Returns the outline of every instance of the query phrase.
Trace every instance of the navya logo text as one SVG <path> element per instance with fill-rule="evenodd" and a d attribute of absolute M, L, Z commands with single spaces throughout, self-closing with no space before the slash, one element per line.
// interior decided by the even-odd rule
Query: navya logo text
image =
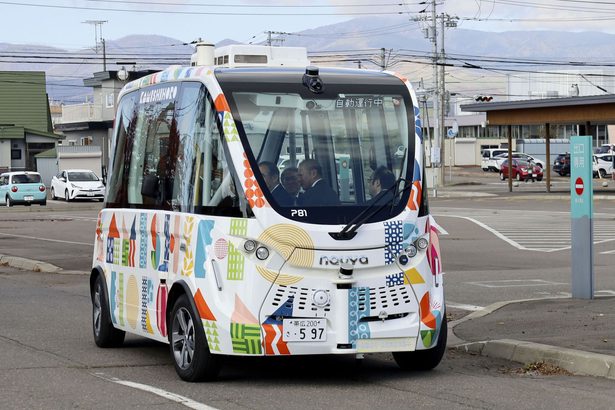
<path fill-rule="evenodd" d="M 346 257 L 346 256 L 341 257 L 331 256 L 321 256 L 319 261 L 320 265 L 339 265 L 343 263 L 349 263 L 353 265 L 359 264 L 363 265 L 367 265 L 369 262 L 367 256 L 350 256 Z"/>

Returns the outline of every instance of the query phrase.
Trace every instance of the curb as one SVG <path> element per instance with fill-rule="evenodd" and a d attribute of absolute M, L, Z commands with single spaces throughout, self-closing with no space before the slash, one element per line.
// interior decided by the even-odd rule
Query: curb
<path fill-rule="evenodd" d="M 498 302 L 490 305 L 479 311 L 474 312 L 462 318 L 450 323 L 449 340 L 453 342 L 449 348 L 488 357 L 497 358 L 525 364 L 542 361 L 562 368 L 576 374 L 615 379 L 615 356 L 583 351 L 537 343 L 510 339 L 489 340 L 473 342 L 464 341 L 454 333 L 454 327 L 468 320 L 477 319 L 487 315 L 509 304 L 540 300 L 544 300 L 545 298 L 528 299 Z M 568 297 L 562 296 L 546 299 L 562 299 Z"/>
<path fill-rule="evenodd" d="M 541 361 L 557 366 L 576 374 L 615 379 L 615 356 L 593 353 L 530 342 L 519 341 L 510 339 L 494 340 L 468 343 L 456 346 L 455 349 L 488 357 L 498 358 L 525 364 Z"/>
<path fill-rule="evenodd" d="M 75 271 L 66 271 L 59 267 L 52 264 L 40 261 L 24 258 L 5 255 L 0 254 L 0 266 L 7 266 L 22 270 L 45 273 L 70 274 L 87 274 L 87 272 Z"/>

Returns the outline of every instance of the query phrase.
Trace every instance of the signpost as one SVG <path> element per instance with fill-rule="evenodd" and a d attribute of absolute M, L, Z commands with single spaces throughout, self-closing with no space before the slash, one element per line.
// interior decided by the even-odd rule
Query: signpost
<path fill-rule="evenodd" d="M 588 299 L 593 299 L 594 293 L 593 248 L 593 226 L 592 141 L 592 136 L 572 136 L 571 141 L 571 224 L 571 258 L 572 292 L 573 298 Z"/>

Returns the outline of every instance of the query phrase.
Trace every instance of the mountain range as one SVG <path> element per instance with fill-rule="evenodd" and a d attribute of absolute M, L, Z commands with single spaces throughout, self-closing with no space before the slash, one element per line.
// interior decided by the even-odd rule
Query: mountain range
<path fill-rule="evenodd" d="M 576 62 L 575 64 L 597 63 L 607 65 L 615 61 L 615 35 L 598 32 L 525 31 L 489 32 L 466 29 L 462 26 L 446 29 L 445 36 L 446 52 L 454 66 L 447 68 L 449 89 L 453 91 L 468 92 L 481 91 L 496 92 L 505 86 L 505 76 L 492 70 L 510 66 L 516 60 L 523 59 L 537 64 L 514 64 L 515 68 L 523 70 L 551 70 L 553 66 L 542 66 L 537 62 L 546 61 L 562 62 L 559 68 L 567 66 L 566 62 Z M 428 88 L 432 71 L 428 61 L 432 46 L 418 23 L 402 17 L 363 17 L 295 33 L 284 37 L 283 46 L 305 46 L 310 53 L 335 56 L 322 60 L 331 62 L 337 58 L 346 60 L 346 65 L 356 66 L 360 58 L 364 68 L 379 68 L 381 47 L 386 49 L 386 60 L 391 69 L 400 72 L 416 82 L 424 79 Z M 68 103 L 83 102 L 92 91 L 83 86 L 82 79 L 102 70 L 101 53 L 91 49 L 69 50 L 46 46 L 0 43 L 0 70 L 34 70 L 47 72 L 49 98 Z M 115 62 L 134 62 L 138 69 L 161 69 L 171 64 L 187 63 L 194 48 L 180 40 L 156 35 L 133 35 L 106 42 L 106 53 L 109 57 L 108 70 L 119 69 L 121 65 Z M 225 39 L 216 46 L 237 43 L 233 39 Z M 78 57 L 69 60 L 65 56 Z"/>

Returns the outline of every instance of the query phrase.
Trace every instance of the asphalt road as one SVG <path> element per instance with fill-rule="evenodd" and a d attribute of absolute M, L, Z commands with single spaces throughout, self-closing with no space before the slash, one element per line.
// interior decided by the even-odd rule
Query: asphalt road
<path fill-rule="evenodd" d="M 389 355 L 370 355 L 359 365 L 350 357 L 301 357 L 278 360 L 237 358 L 227 361 L 219 381 L 205 385 L 181 382 L 175 374 L 167 346 L 136 337 L 129 338 L 122 348 L 100 349 L 95 346 L 91 334 L 87 276 L 81 275 L 37 274 L 0 266 L 0 401 L 3 409 L 134 408 L 264 409 L 374 409 L 430 408 L 493 409 L 612 408 L 613 382 L 606 379 L 561 375 L 544 375 L 528 373 L 511 363 L 449 351 L 439 367 L 428 373 L 406 373 L 398 369 Z"/>

